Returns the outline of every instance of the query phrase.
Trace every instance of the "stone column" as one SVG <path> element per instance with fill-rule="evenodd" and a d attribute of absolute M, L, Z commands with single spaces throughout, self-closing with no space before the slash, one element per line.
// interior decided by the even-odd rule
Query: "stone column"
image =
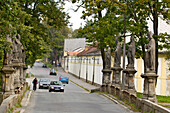
<path fill-rule="evenodd" d="M 157 103 L 156 95 L 155 91 L 156 85 L 156 80 L 158 76 L 156 73 L 151 72 L 147 72 L 147 73 L 141 75 L 142 78 L 144 78 L 144 86 L 143 97 L 141 98 L 149 100 L 153 102 Z"/>
<path fill-rule="evenodd" d="M 103 74 L 103 80 L 102 85 L 100 90 L 104 92 L 108 92 L 110 90 L 108 89 L 110 82 L 110 75 L 112 71 L 113 70 L 108 69 L 104 69 L 102 70 Z"/>
<path fill-rule="evenodd" d="M 4 97 L 5 98 L 11 95 L 12 94 L 14 94 L 14 84 L 13 86 L 14 82 L 13 73 L 15 70 L 11 65 L 6 65 L 2 68 L 3 76 L 2 74 L 3 78 L 3 83 L 2 88 L 4 92 L 5 92 Z"/>
<path fill-rule="evenodd" d="M 123 71 L 125 74 L 126 72 L 126 77 L 125 77 L 127 81 L 127 89 L 125 89 L 129 91 L 128 92 L 133 94 L 136 95 L 135 87 L 134 82 L 134 76 L 137 71 L 133 68 L 130 68 L 128 67 L 124 70 Z"/>
<path fill-rule="evenodd" d="M 121 83 L 121 74 L 120 76 L 122 68 L 120 67 L 114 67 L 110 69 L 114 70 L 113 71 L 112 82 L 110 88 L 111 86 L 111 90 L 110 93 L 112 93 L 116 95 L 119 95 Z"/>
<path fill-rule="evenodd" d="M 16 70 L 14 76 L 15 78 L 14 81 L 15 90 L 16 92 L 18 88 L 21 87 L 20 78 L 20 73 L 21 63 L 19 61 L 15 60 L 14 62 L 13 60 L 13 66 L 15 69 Z"/>

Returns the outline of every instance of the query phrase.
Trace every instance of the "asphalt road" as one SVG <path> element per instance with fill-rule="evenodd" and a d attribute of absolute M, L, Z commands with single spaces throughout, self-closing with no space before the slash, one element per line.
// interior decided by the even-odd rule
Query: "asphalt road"
<path fill-rule="evenodd" d="M 64 93 L 60 92 L 49 92 L 48 89 L 37 89 L 32 95 L 29 103 L 25 110 L 25 113 L 129 113 L 129 110 L 128 110 L 104 97 L 95 93 L 90 93 L 79 87 L 73 83 L 69 82 L 69 84 L 66 84 L 65 87 L 65 91 Z M 50 80 L 58 80 L 58 76 L 53 76 L 49 75 L 49 69 L 47 68 L 42 68 L 43 63 L 35 63 L 34 67 L 31 70 L 31 71 L 38 79 L 41 78 L 50 78 Z M 58 71 L 59 75 L 62 74 L 64 73 L 62 72 Z M 65 73 L 63 74 L 67 75 L 67 73 Z"/>

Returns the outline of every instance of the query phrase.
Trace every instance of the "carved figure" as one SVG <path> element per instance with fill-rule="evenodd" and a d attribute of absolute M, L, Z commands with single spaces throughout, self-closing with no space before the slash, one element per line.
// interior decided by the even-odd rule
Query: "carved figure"
<path fill-rule="evenodd" d="M 18 61 L 22 62 L 22 56 L 23 54 L 22 53 L 24 49 L 24 48 L 21 42 L 20 43 L 20 38 L 21 40 L 19 33 L 18 35 L 14 35 L 13 37 L 13 41 L 14 53 L 13 51 L 14 56 L 14 60 L 18 60 Z"/>
<path fill-rule="evenodd" d="M 120 67 L 121 57 L 121 44 L 118 40 L 117 38 L 115 39 L 117 46 L 116 47 L 114 59 L 114 66 L 116 67 Z"/>
<path fill-rule="evenodd" d="M 145 46 L 146 51 L 147 49 L 145 58 L 146 66 L 146 71 L 151 71 L 155 72 L 155 41 L 153 37 L 152 38 L 152 34 L 153 33 L 149 32 L 149 37 L 148 35 L 149 39 L 149 43 L 145 45 Z"/>
<path fill-rule="evenodd" d="M 105 55 L 105 64 L 106 62 L 105 67 L 106 69 L 110 69 L 111 67 L 111 50 L 109 46 L 107 46 L 107 49 Z"/>
<path fill-rule="evenodd" d="M 135 53 L 136 47 L 135 49 L 135 44 L 134 37 L 131 37 L 130 39 L 131 41 L 130 46 L 129 44 L 128 48 L 129 46 L 127 55 L 128 61 L 128 67 L 134 67 Z"/>
<path fill-rule="evenodd" d="M 7 65 L 12 63 L 13 56 L 12 49 L 13 51 L 13 46 L 11 44 L 10 47 L 11 51 L 7 53 L 6 54 L 6 60 L 5 64 L 7 64 Z M 6 37 L 8 39 L 6 40 L 12 43 L 12 41 L 10 37 L 9 36 L 8 34 Z"/>

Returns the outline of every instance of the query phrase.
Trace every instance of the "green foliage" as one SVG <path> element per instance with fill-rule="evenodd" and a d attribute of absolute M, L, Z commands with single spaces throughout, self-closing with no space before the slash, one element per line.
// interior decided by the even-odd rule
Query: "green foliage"
<path fill-rule="evenodd" d="M 17 104 L 13 105 L 17 108 L 19 108 L 23 106 L 20 104 Z"/>
<path fill-rule="evenodd" d="M 137 93 L 137 95 L 135 95 L 139 98 L 142 98 L 143 94 L 141 93 Z"/>
<path fill-rule="evenodd" d="M 82 18 L 88 20 L 86 21 L 86 25 L 84 28 L 80 28 L 79 30 L 79 34 L 83 37 L 85 37 L 96 46 L 96 42 L 98 47 L 102 50 L 106 45 L 110 45 L 110 46 L 114 51 L 115 44 L 115 40 L 114 42 L 115 37 L 119 37 L 120 41 L 124 41 L 120 38 L 124 36 L 123 32 L 127 33 L 127 31 L 130 35 L 135 37 L 136 45 L 136 57 L 142 57 L 146 54 L 145 53 L 144 45 L 148 43 L 148 33 L 149 31 L 148 26 L 148 22 L 149 18 L 152 21 L 154 34 L 153 36 L 155 40 L 156 44 L 156 64 L 157 66 L 158 58 L 158 49 L 162 50 L 164 48 L 168 49 L 167 53 L 167 57 L 169 55 L 169 34 L 166 33 L 162 34 L 158 34 L 158 16 L 159 16 L 168 23 L 169 23 L 170 16 L 168 14 L 169 8 L 168 1 L 164 0 L 160 2 L 153 0 L 148 1 L 148 0 L 110 0 L 105 1 L 101 0 L 92 1 L 86 0 L 75 0 L 71 2 L 73 3 L 78 2 L 80 5 L 77 7 L 83 7 L 84 9 L 83 13 Z M 102 54 L 104 53 L 101 50 Z M 157 43 L 160 42 L 162 43 Z M 103 58 L 104 54 L 102 57 Z"/>
<path fill-rule="evenodd" d="M 28 72 L 27 74 L 26 72 L 26 78 L 35 77 L 31 72 L 31 77 Z"/>
<path fill-rule="evenodd" d="M 27 66 L 29 64 L 33 65 L 36 59 L 41 58 L 42 54 L 49 53 L 51 49 L 50 50 L 49 41 L 50 37 L 48 35 L 46 26 L 52 26 L 58 29 L 62 27 L 67 25 L 69 16 L 63 10 L 63 1 L 45 0 L 32 1 L 22 0 L 23 1 L 17 0 L 8 0 L 4 1 L 0 1 L 0 9 L 1 14 L 0 23 L 0 43 L 0 50 L 10 51 L 9 47 L 10 45 L 6 40 L 6 35 L 9 34 L 11 38 L 14 34 L 20 34 L 21 38 L 21 41 L 24 46 L 26 50 L 26 62 Z"/>
<path fill-rule="evenodd" d="M 170 103 L 170 96 L 161 96 L 157 95 L 157 98 L 158 102 L 169 103 Z"/>

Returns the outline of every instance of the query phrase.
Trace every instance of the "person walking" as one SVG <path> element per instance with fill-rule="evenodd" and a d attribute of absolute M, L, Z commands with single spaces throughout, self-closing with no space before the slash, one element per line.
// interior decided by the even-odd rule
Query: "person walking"
<path fill-rule="evenodd" d="M 32 83 L 33 83 L 33 89 L 35 92 L 36 89 L 36 85 L 37 87 L 38 82 L 37 78 L 35 78 Z"/>

